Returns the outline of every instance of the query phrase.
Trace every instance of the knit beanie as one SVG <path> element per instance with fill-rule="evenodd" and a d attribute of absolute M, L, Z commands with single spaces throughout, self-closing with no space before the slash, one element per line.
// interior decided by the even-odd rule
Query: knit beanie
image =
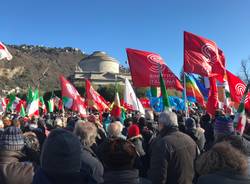
<path fill-rule="evenodd" d="M 128 138 L 134 137 L 140 135 L 140 131 L 139 127 L 135 124 L 131 125 L 128 129 Z"/>
<path fill-rule="evenodd" d="M 215 119 L 214 126 L 214 133 L 215 135 L 218 134 L 230 135 L 231 134 L 234 132 L 233 122 L 231 118 L 229 117 L 223 116 L 219 116 Z"/>
<path fill-rule="evenodd" d="M 69 131 L 59 128 L 52 130 L 45 142 L 41 153 L 41 168 L 46 172 L 50 174 L 58 174 L 75 173 L 80 171 L 81 165 L 81 147 L 79 139 L 72 133 Z"/>
<path fill-rule="evenodd" d="M 4 132 L 0 135 L 0 149 L 2 149 L 12 151 L 21 151 L 23 149 L 24 145 L 24 140 L 21 129 L 13 126 L 11 126 L 6 128 L 5 128 Z"/>

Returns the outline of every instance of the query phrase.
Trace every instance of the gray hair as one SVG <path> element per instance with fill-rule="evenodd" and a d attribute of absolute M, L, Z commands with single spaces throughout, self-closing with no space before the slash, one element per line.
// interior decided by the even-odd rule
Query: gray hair
<path fill-rule="evenodd" d="M 175 126 L 178 127 L 178 123 L 177 116 L 174 112 L 169 111 L 165 111 L 161 113 L 160 114 L 158 120 L 158 122 L 163 124 L 164 126 L 169 127 Z"/>
<path fill-rule="evenodd" d="M 115 122 L 109 124 L 108 128 L 107 129 L 108 135 L 111 137 L 117 137 L 121 134 L 123 127 L 123 126 L 119 121 L 115 121 Z"/>
<path fill-rule="evenodd" d="M 145 119 L 148 120 L 154 120 L 154 115 L 152 110 L 145 110 Z"/>
<path fill-rule="evenodd" d="M 80 142 L 85 146 L 91 146 L 95 143 L 97 135 L 97 130 L 96 126 L 92 123 L 91 122 L 87 122 L 83 123 L 84 122 L 78 122 L 75 127 L 74 132 L 74 134 L 80 138 Z"/>

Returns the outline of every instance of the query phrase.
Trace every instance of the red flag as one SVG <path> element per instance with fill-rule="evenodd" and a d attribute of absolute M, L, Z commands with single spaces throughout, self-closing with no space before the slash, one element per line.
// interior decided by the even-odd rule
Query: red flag
<path fill-rule="evenodd" d="M 229 87 L 231 100 L 235 102 L 240 103 L 242 97 L 246 88 L 246 84 L 239 78 L 227 70 L 226 72 L 227 76 L 228 83 Z M 249 113 L 250 111 L 250 93 L 247 94 L 245 101 L 245 108 Z"/>
<path fill-rule="evenodd" d="M 72 84 L 62 76 L 60 76 L 61 86 L 62 94 L 62 98 L 64 106 L 75 111 L 79 112 L 82 117 L 85 117 L 86 115 L 85 101 L 84 98 L 82 98 L 78 92 Z"/>
<path fill-rule="evenodd" d="M 219 55 L 219 51 L 218 48 L 216 44 L 216 43 L 212 41 L 207 39 L 193 34 L 188 32 L 184 32 L 184 72 L 193 73 L 200 74 L 198 75 L 211 77 L 216 76 L 220 76 L 224 77 L 225 73 L 225 58 L 223 62 L 222 60 L 224 56 L 222 50 Z"/>
<path fill-rule="evenodd" d="M 93 107 L 99 111 L 103 111 L 107 109 L 108 109 L 108 107 L 104 101 L 101 99 L 103 99 L 100 94 L 96 91 L 94 89 L 91 84 L 89 80 L 85 80 L 86 86 L 85 85 L 86 89 L 87 103 L 89 107 Z"/>
<path fill-rule="evenodd" d="M 171 70 L 165 65 L 163 60 L 160 55 L 150 52 L 132 49 L 127 48 L 126 50 L 128 58 L 130 68 L 133 82 L 133 86 L 137 87 L 160 86 L 159 76 L 159 72 L 161 71 L 167 88 L 174 88 L 181 91 L 183 90 L 183 86 L 181 84 L 179 80 Z"/>
<path fill-rule="evenodd" d="M 85 102 L 84 98 L 83 98 L 79 96 L 77 96 L 73 103 L 72 110 L 77 112 L 81 115 L 80 116 L 84 118 L 87 117 Z"/>
<path fill-rule="evenodd" d="M 246 86 L 244 82 L 239 78 L 227 70 L 226 72 L 227 76 L 228 83 L 229 87 L 231 100 L 235 102 L 240 103 L 242 97 L 244 93 Z"/>
<path fill-rule="evenodd" d="M 212 77 L 209 78 L 210 86 L 210 87 L 208 99 L 206 107 L 207 112 L 211 115 L 214 116 L 215 114 L 216 109 L 217 109 L 219 104 L 218 97 L 218 92 L 216 84 L 216 78 Z"/>

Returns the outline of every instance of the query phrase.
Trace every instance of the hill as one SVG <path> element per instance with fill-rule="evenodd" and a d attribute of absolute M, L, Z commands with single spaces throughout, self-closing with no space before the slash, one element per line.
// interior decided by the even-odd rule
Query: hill
<path fill-rule="evenodd" d="M 11 90 L 20 88 L 20 92 L 26 91 L 29 86 L 34 88 L 39 86 L 40 91 L 47 91 L 59 89 L 60 85 L 58 76 L 62 74 L 67 77 L 75 71 L 75 68 L 79 61 L 85 57 L 86 55 L 76 48 L 67 47 L 61 48 L 51 48 L 42 46 L 24 45 L 7 45 L 8 49 L 13 56 L 13 58 L 11 61 L 1 60 L 0 63 L 0 94 L 6 93 Z"/>

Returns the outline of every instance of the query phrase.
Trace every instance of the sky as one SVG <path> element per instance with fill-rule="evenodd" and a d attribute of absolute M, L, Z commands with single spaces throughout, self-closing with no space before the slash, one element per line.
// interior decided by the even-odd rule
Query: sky
<path fill-rule="evenodd" d="M 23 44 L 42 45 L 50 47 L 64 47 L 68 46 L 81 49 L 85 53 L 90 54 L 94 51 L 104 51 L 118 60 L 121 64 L 126 65 L 127 58 L 125 48 L 131 48 L 154 52 L 160 54 L 164 58 L 165 62 L 175 74 L 179 76 L 183 63 L 183 31 L 187 31 L 215 41 L 220 48 L 224 51 L 226 58 L 226 63 L 227 69 L 236 74 L 240 73 L 240 60 L 247 59 L 250 55 L 250 0 L 211 0 L 207 1 L 201 0 L 9 0 L 7 1 L 2 1 L 0 7 L 1 11 L 0 36 L 0 41 L 9 44 Z"/>

